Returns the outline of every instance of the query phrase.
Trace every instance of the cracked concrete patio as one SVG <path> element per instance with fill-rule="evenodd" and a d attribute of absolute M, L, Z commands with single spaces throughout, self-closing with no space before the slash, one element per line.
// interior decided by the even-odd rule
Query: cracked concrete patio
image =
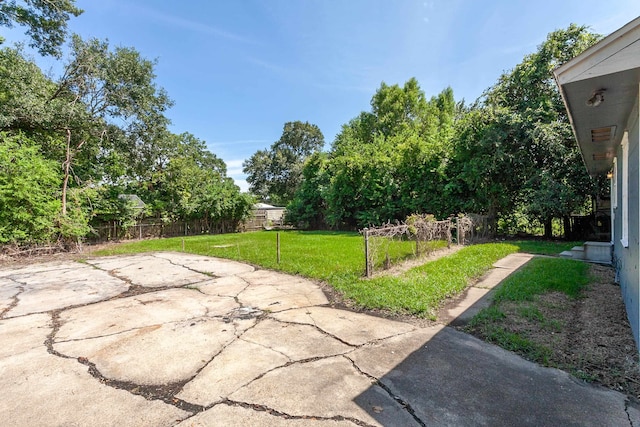
<path fill-rule="evenodd" d="M 510 353 L 443 325 L 422 328 L 402 322 L 331 308 L 319 285 L 303 278 L 255 268 L 242 263 L 182 253 L 159 253 L 90 259 L 83 263 L 70 261 L 36 264 L 0 270 L 0 411 L 6 426 L 116 425 L 139 426 L 291 426 L 558 425 L 632 425 L 640 420 L 638 410 L 622 394 L 583 384 L 560 371 L 537 366 Z"/>

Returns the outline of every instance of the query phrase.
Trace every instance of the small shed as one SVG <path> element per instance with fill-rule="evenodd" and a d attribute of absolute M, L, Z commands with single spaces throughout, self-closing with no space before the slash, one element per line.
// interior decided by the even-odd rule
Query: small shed
<path fill-rule="evenodd" d="M 286 209 L 283 207 L 278 207 L 263 203 L 257 203 L 253 205 L 251 218 L 245 222 L 244 228 L 247 230 L 255 230 L 273 227 L 279 227 L 284 225 L 284 218 Z"/>

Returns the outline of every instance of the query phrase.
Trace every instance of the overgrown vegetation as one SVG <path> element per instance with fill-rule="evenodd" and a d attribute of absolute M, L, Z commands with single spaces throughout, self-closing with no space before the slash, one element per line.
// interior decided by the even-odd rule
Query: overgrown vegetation
<path fill-rule="evenodd" d="M 548 239 L 554 234 L 554 220 L 559 221 L 555 232 L 571 236 L 570 214 L 589 213 L 590 198 L 608 190 L 605 181 L 591 179 L 583 166 L 563 104 L 551 73 L 554 68 L 574 57 L 600 38 L 583 27 L 572 25 L 566 29 L 552 32 L 538 49 L 505 74 L 474 103 L 456 102 L 451 87 L 428 99 L 414 78 L 402 85 L 382 83 L 372 98 L 370 111 L 362 112 L 343 126 L 328 152 L 309 155 L 301 173 L 303 177 L 288 208 L 290 221 L 303 227 L 326 226 L 343 229 L 355 229 L 403 219 L 412 213 L 430 213 L 441 219 L 462 212 L 470 212 L 488 215 L 493 232 L 511 233 L 543 230 Z"/>
<path fill-rule="evenodd" d="M 224 162 L 206 149 L 205 142 L 188 133 L 178 135 L 169 133 L 166 112 L 172 103 L 165 91 L 156 85 L 155 62 L 143 58 L 134 48 L 120 47 L 112 48 L 107 42 L 95 39 L 84 40 L 74 34 L 69 43 L 68 55 L 62 59 L 62 73 L 56 77 L 49 77 L 19 48 L 0 48 L 0 231 L 0 244 L 28 245 L 56 241 L 75 242 L 87 236 L 94 224 L 113 220 L 125 227 L 134 219 L 124 197 L 134 193 L 146 203 L 146 213 L 164 222 L 179 220 L 202 219 L 215 223 L 224 222 L 233 225 L 248 216 L 253 200 L 247 195 L 243 195 L 227 175 Z M 35 1 L 25 0 L 0 4 L 0 26 L 26 25 L 35 47 L 43 54 L 61 56 L 60 46 L 66 40 L 66 24 L 70 16 L 81 13 L 72 0 Z"/>
<path fill-rule="evenodd" d="M 297 121 L 285 123 L 281 138 L 267 150 L 257 151 L 243 166 L 254 194 L 267 201 L 288 205 L 287 220 L 301 227 L 351 230 L 427 213 L 443 218 L 463 212 L 472 212 L 489 216 L 491 231 L 511 232 L 544 228 L 547 238 L 553 234 L 553 221 L 561 221 L 566 235 L 571 234 L 569 215 L 588 211 L 591 197 L 607 189 L 585 174 L 563 105 L 550 70 L 575 56 L 600 39 L 583 27 L 574 25 L 554 32 L 530 55 L 503 76 L 472 105 L 456 101 L 451 87 L 429 98 L 414 77 L 402 85 L 382 83 L 371 99 L 371 107 L 343 125 L 327 153 L 322 151 L 325 139 L 317 125 Z M 163 224 L 179 221 L 200 220 L 212 229 L 231 229 L 249 215 L 253 197 L 242 193 L 227 174 L 225 163 L 206 149 L 206 143 L 190 133 L 172 134 L 167 111 L 173 105 L 167 93 L 156 85 L 155 62 L 145 59 L 132 47 L 112 47 L 105 41 L 74 36 L 67 40 L 67 20 L 81 13 L 73 0 L 32 1 L 26 0 L 0 4 L 0 26 L 25 25 L 35 47 L 43 54 L 61 57 L 60 45 L 69 40 L 68 54 L 62 59 L 59 76 L 48 77 L 20 48 L 0 48 L 0 144 L 13 148 L 0 154 L 0 207 L 3 213 L 0 243 L 22 245 L 54 241 L 75 242 L 87 237 L 93 226 L 107 222 L 116 223 L 126 231 L 143 213 Z M 145 210 L 132 210 L 125 200 L 135 194 L 145 203 Z M 30 163 L 23 171 L 14 172 L 16 163 Z M 32 186 L 37 195 L 18 190 Z"/>

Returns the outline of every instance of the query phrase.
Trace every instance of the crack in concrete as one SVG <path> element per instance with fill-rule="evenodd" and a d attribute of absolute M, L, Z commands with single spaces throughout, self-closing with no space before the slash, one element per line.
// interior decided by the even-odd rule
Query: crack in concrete
<path fill-rule="evenodd" d="M 357 365 L 354 360 L 345 355 L 341 355 L 350 362 L 354 368 L 362 375 L 368 378 L 373 381 L 375 385 L 377 385 L 382 389 L 408 413 L 409 413 L 414 420 L 422 427 L 426 427 L 426 423 L 420 419 L 417 415 L 415 411 L 409 403 L 405 401 L 399 396 L 394 394 L 389 387 L 376 377 L 369 374 L 361 370 Z"/>
<path fill-rule="evenodd" d="M 63 354 L 54 349 L 55 338 L 62 325 L 61 315 L 64 311 L 112 300 L 166 290 L 190 286 L 189 284 L 178 287 L 169 286 L 156 288 L 150 288 L 133 284 L 130 280 L 117 276 L 112 269 L 106 273 L 129 285 L 128 290 L 115 296 L 98 301 L 71 306 L 43 312 L 51 314 L 51 330 L 44 343 L 48 353 L 54 356 L 66 359 L 74 359 L 79 363 L 88 367 L 88 373 L 101 383 L 110 387 L 127 391 L 132 394 L 139 395 L 148 400 L 158 400 L 194 415 L 211 408 L 218 404 L 246 407 L 256 411 L 266 411 L 273 415 L 287 419 L 316 419 L 340 421 L 348 421 L 360 426 L 369 427 L 370 425 L 360 420 L 348 417 L 338 416 L 331 417 L 309 416 L 295 416 L 278 411 L 263 405 L 232 401 L 227 398 L 207 406 L 197 405 L 176 397 L 183 389 L 185 385 L 192 381 L 213 361 L 232 344 L 240 340 L 262 346 L 286 357 L 289 362 L 266 371 L 242 386 L 238 387 L 236 391 L 248 386 L 271 372 L 296 364 L 308 363 L 341 355 L 337 354 L 314 357 L 294 361 L 287 355 L 264 345 L 241 338 L 245 333 L 254 328 L 265 318 L 270 318 L 265 311 L 255 317 L 255 323 L 249 327 L 240 331 L 239 326 L 234 322 L 230 321 L 234 328 L 234 337 L 230 340 L 189 378 L 168 384 L 156 385 L 145 385 L 107 378 L 98 369 L 95 364 L 85 357 L 74 357 Z M 281 323 L 305 325 L 314 327 L 321 333 L 342 343 L 353 349 L 358 348 L 368 343 L 360 345 L 350 344 L 320 328 L 312 315 L 308 313 L 313 324 L 283 321 L 278 319 L 271 319 Z M 140 327 L 105 335 L 60 341 L 58 342 L 81 341 L 117 335 L 141 329 Z M 405 406 L 403 401 L 393 395 L 388 389 L 375 378 L 376 384 L 380 385 L 387 393 L 410 412 L 416 418 L 410 407 Z M 245 279 L 241 278 L 247 285 L 233 297 L 240 308 L 244 307 L 239 296 L 253 284 Z M 18 295 L 24 291 L 25 283 L 14 297 L 14 304 L 0 314 L 0 318 L 17 305 Z M 349 352 L 341 354 L 351 361 L 357 371 L 365 375 L 350 358 L 343 355 Z M 92 264 L 87 264 L 97 269 L 105 271 Z M 204 317 L 198 316 L 185 320 L 191 320 Z M 215 318 L 224 316 L 204 316 L 208 318 Z M 178 323 L 177 320 L 161 324 Z"/>
<path fill-rule="evenodd" d="M 143 385 L 125 381 L 110 379 L 101 374 L 94 363 L 83 357 L 79 357 L 75 360 L 88 367 L 88 372 L 101 383 L 110 387 L 127 391 L 132 394 L 141 396 L 148 400 L 158 400 L 182 410 L 193 414 L 204 411 L 205 407 L 185 401 L 175 397 L 190 379 L 162 385 Z"/>
<path fill-rule="evenodd" d="M 367 343 L 356 345 L 345 341 L 339 337 L 328 332 L 318 326 L 315 321 L 311 316 L 310 313 L 307 313 L 311 319 L 314 323 L 312 324 L 300 322 L 287 321 L 279 319 L 269 316 L 269 319 L 281 323 L 296 325 L 310 326 L 314 328 L 324 335 L 334 339 L 337 341 L 354 349 L 360 348 L 362 346 L 367 344 Z"/>
<path fill-rule="evenodd" d="M 65 309 L 51 311 L 52 321 L 52 328 L 44 343 L 47 349 L 48 353 L 61 358 L 74 360 L 88 367 L 88 373 L 102 384 L 110 387 L 127 391 L 135 395 L 139 395 L 148 400 L 158 400 L 190 413 L 194 415 L 207 409 L 205 406 L 194 404 L 176 397 L 183 389 L 185 385 L 191 381 L 225 349 L 237 340 L 239 336 L 237 332 L 238 328 L 235 324 L 233 326 L 235 330 L 234 334 L 236 338 L 230 340 L 206 363 L 190 377 L 186 379 L 172 383 L 160 385 L 145 385 L 132 382 L 116 380 L 105 377 L 98 369 L 95 364 L 85 357 L 77 357 L 68 356 L 55 350 L 52 346 L 56 343 L 55 337 L 62 325 L 60 319 L 60 315 Z M 93 338 L 85 338 L 69 341 L 81 341 Z M 165 324 L 179 323 L 174 321 Z M 130 330 L 142 329 L 140 328 L 135 328 Z"/>
<path fill-rule="evenodd" d="M 60 315 L 64 309 L 58 309 L 50 312 L 51 316 L 51 330 L 44 342 L 46 348 L 48 353 L 61 358 L 70 359 L 74 359 L 73 357 L 65 355 L 59 352 L 53 348 L 55 341 L 55 337 L 59 330 L 62 325 L 62 323 L 60 319 Z"/>
<path fill-rule="evenodd" d="M 105 272 L 114 278 L 120 280 L 129 286 L 128 290 L 113 297 L 107 300 L 127 297 L 129 296 L 164 290 L 173 289 L 193 287 L 197 288 L 195 285 L 203 283 L 210 279 L 209 278 L 193 282 L 178 286 L 167 286 L 151 287 L 134 284 L 130 279 L 124 276 L 121 276 L 116 273 L 120 269 L 135 265 L 135 263 L 114 269 L 106 270 L 96 265 L 88 264 L 96 269 Z M 159 259 L 163 259 L 165 258 L 157 257 Z M 199 273 L 201 272 L 190 270 Z M 208 275 L 206 273 L 202 273 L 202 274 Z"/>
<path fill-rule="evenodd" d="M 229 399 L 225 399 L 221 401 L 211 406 L 211 407 L 222 404 L 229 406 L 241 407 L 258 412 L 266 412 L 274 416 L 285 419 L 294 420 L 312 420 L 335 421 L 347 421 L 361 427 L 374 427 L 374 426 L 365 422 L 355 418 L 342 416 L 338 415 L 330 417 L 327 417 L 315 415 L 292 415 L 269 407 L 265 405 L 247 403 L 247 402 L 236 401 Z"/>
<path fill-rule="evenodd" d="M 293 359 L 289 356 L 283 352 L 267 346 L 267 345 L 246 339 L 247 338 L 240 338 L 237 340 L 243 341 L 247 343 L 253 344 L 261 347 L 274 352 L 280 354 L 286 358 L 287 358 L 289 362 L 293 362 Z"/>
<path fill-rule="evenodd" d="M 630 415 L 629 410 L 630 401 L 627 397 L 624 402 L 624 410 L 627 416 L 627 418 L 629 422 L 630 427 L 634 427 L 632 426 L 634 425 Z"/>
<path fill-rule="evenodd" d="M 20 300 L 19 296 L 25 292 L 27 284 L 26 283 L 22 283 L 12 278 L 7 278 L 10 280 L 18 284 L 17 291 L 12 297 L 12 301 L 9 306 L 0 312 L 0 319 L 4 319 L 7 314 L 13 309 L 17 306 Z"/>
<path fill-rule="evenodd" d="M 152 257 L 163 260 L 167 261 L 172 265 L 180 267 L 195 273 L 197 273 L 205 275 L 211 278 L 219 278 L 222 276 L 218 276 L 210 272 L 200 271 L 187 266 L 182 264 L 176 263 L 172 260 L 170 258 L 166 258 L 157 256 L 157 254 L 153 253 L 155 254 L 151 254 Z M 196 283 L 200 283 L 201 281 L 199 282 L 193 282 Z"/>
<path fill-rule="evenodd" d="M 317 323 L 313 317 L 311 313 L 307 312 L 308 317 L 314 322 L 311 324 L 300 322 L 287 321 L 271 317 L 269 317 L 270 319 L 278 322 L 292 324 L 301 325 L 305 325 L 314 327 L 323 334 L 335 339 L 340 342 L 353 348 L 353 349 L 357 349 L 362 347 L 368 345 L 379 343 L 386 340 L 404 335 L 415 332 L 416 328 L 410 331 L 402 332 L 384 337 L 375 339 L 365 342 L 361 344 L 352 344 L 343 340 L 343 339 L 326 331 L 317 325 Z M 285 310 L 277 313 L 281 313 L 289 310 Z M 350 353 L 347 352 L 343 354 Z"/>
<path fill-rule="evenodd" d="M 226 344 L 222 346 L 220 350 L 215 354 L 194 373 L 191 377 L 187 379 L 182 382 L 182 387 L 173 394 L 178 394 L 183 390 L 184 386 L 193 380 L 209 365 L 225 350 L 231 345 L 241 339 L 240 337 L 249 330 L 255 327 L 259 323 L 256 320 L 255 324 L 238 334 L 238 327 L 235 323 L 231 323 L 234 328 L 234 334 L 235 338 L 229 340 Z M 215 403 L 208 407 L 202 407 L 208 409 L 215 404 Z"/>
<path fill-rule="evenodd" d="M 207 279 L 199 280 L 178 286 L 169 286 L 151 287 L 134 284 L 129 278 L 122 276 L 117 273 L 121 269 L 136 265 L 136 262 L 114 269 L 106 270 L 98 266 L 99 265 L 89 264 L 94 268 L 106 272 L 111 276 L 126 283 L 129 286 L 128 290 L 114 297 L 107 299 L 108 300 L 123 298 L 130 296 L 171 289 L 177 289 L 181 288 L 186 289 L 196 290 L 203 294 L 206 294 L 201 291 L 197 285 L 207 282 L 208 280 L 221 278 L 221 276 L 217 276 L 213 273 L 196 270 L 184 265 L 175 263 L 171 259 L 160 257 L 154 254 L 149 255 L 156 259 L 168 261 L 172 265 L 184 268 L 189 271 L 207 276 Z M 242 280 L 246 282 L 243 278 Z"/>
<path fill-rule="evenodd" d="M 246 291 L 247 289 L 253 285 L 251 282 L 244 278 L 240 275 L 238 275 L 234 277 L 236 277 L 243 281 L 246 285 L 242 290 L 237 293 L 234 297 L 239 304 L 243 305 L 241 301 L 240 300 L 240 295 Z"/>

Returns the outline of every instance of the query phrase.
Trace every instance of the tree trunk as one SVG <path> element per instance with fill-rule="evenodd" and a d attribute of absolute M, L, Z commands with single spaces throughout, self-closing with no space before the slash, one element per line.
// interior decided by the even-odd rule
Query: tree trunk
<path fill-rule="evenodd" d="M 565 215 L 563 218 L 564 237 L 567 239 L 573 239 L 573 231 L 571 225 L 571 219 L 570 217 Z"/>
<path fill-rule="evenodd" d="M 66 157 L 63 163 L 64 177 L 63 181 L 62 194 L 62 207 L 61 212 L 64 217 L 67 212 L 67 194 L 68 186 L 70 175 L 71 166 L 73 159 L 74 153 L 71 148 L 71 129 L 66 129 L 67 136 L 66 147 Z M 86 141 L 82 141 L 77 146 L 74 151 L 78 151 Z"/>
<path fill-rule="evenodd" d="M 67 212 L 67 190 L 70 172 L 71 158 L 71 133 L 70 129 L 67 129 L 66 154 L 66 158 L 63 163 L 64 177 L 62 191 L 62 215 L 65 216 Z"/>
<path fill-rule="evenodd" d="M 548 239 L 552 239 L 553 237 L 552 224 L 552 218 L 546 218 L 544 222 L 544 237 Z"/>

